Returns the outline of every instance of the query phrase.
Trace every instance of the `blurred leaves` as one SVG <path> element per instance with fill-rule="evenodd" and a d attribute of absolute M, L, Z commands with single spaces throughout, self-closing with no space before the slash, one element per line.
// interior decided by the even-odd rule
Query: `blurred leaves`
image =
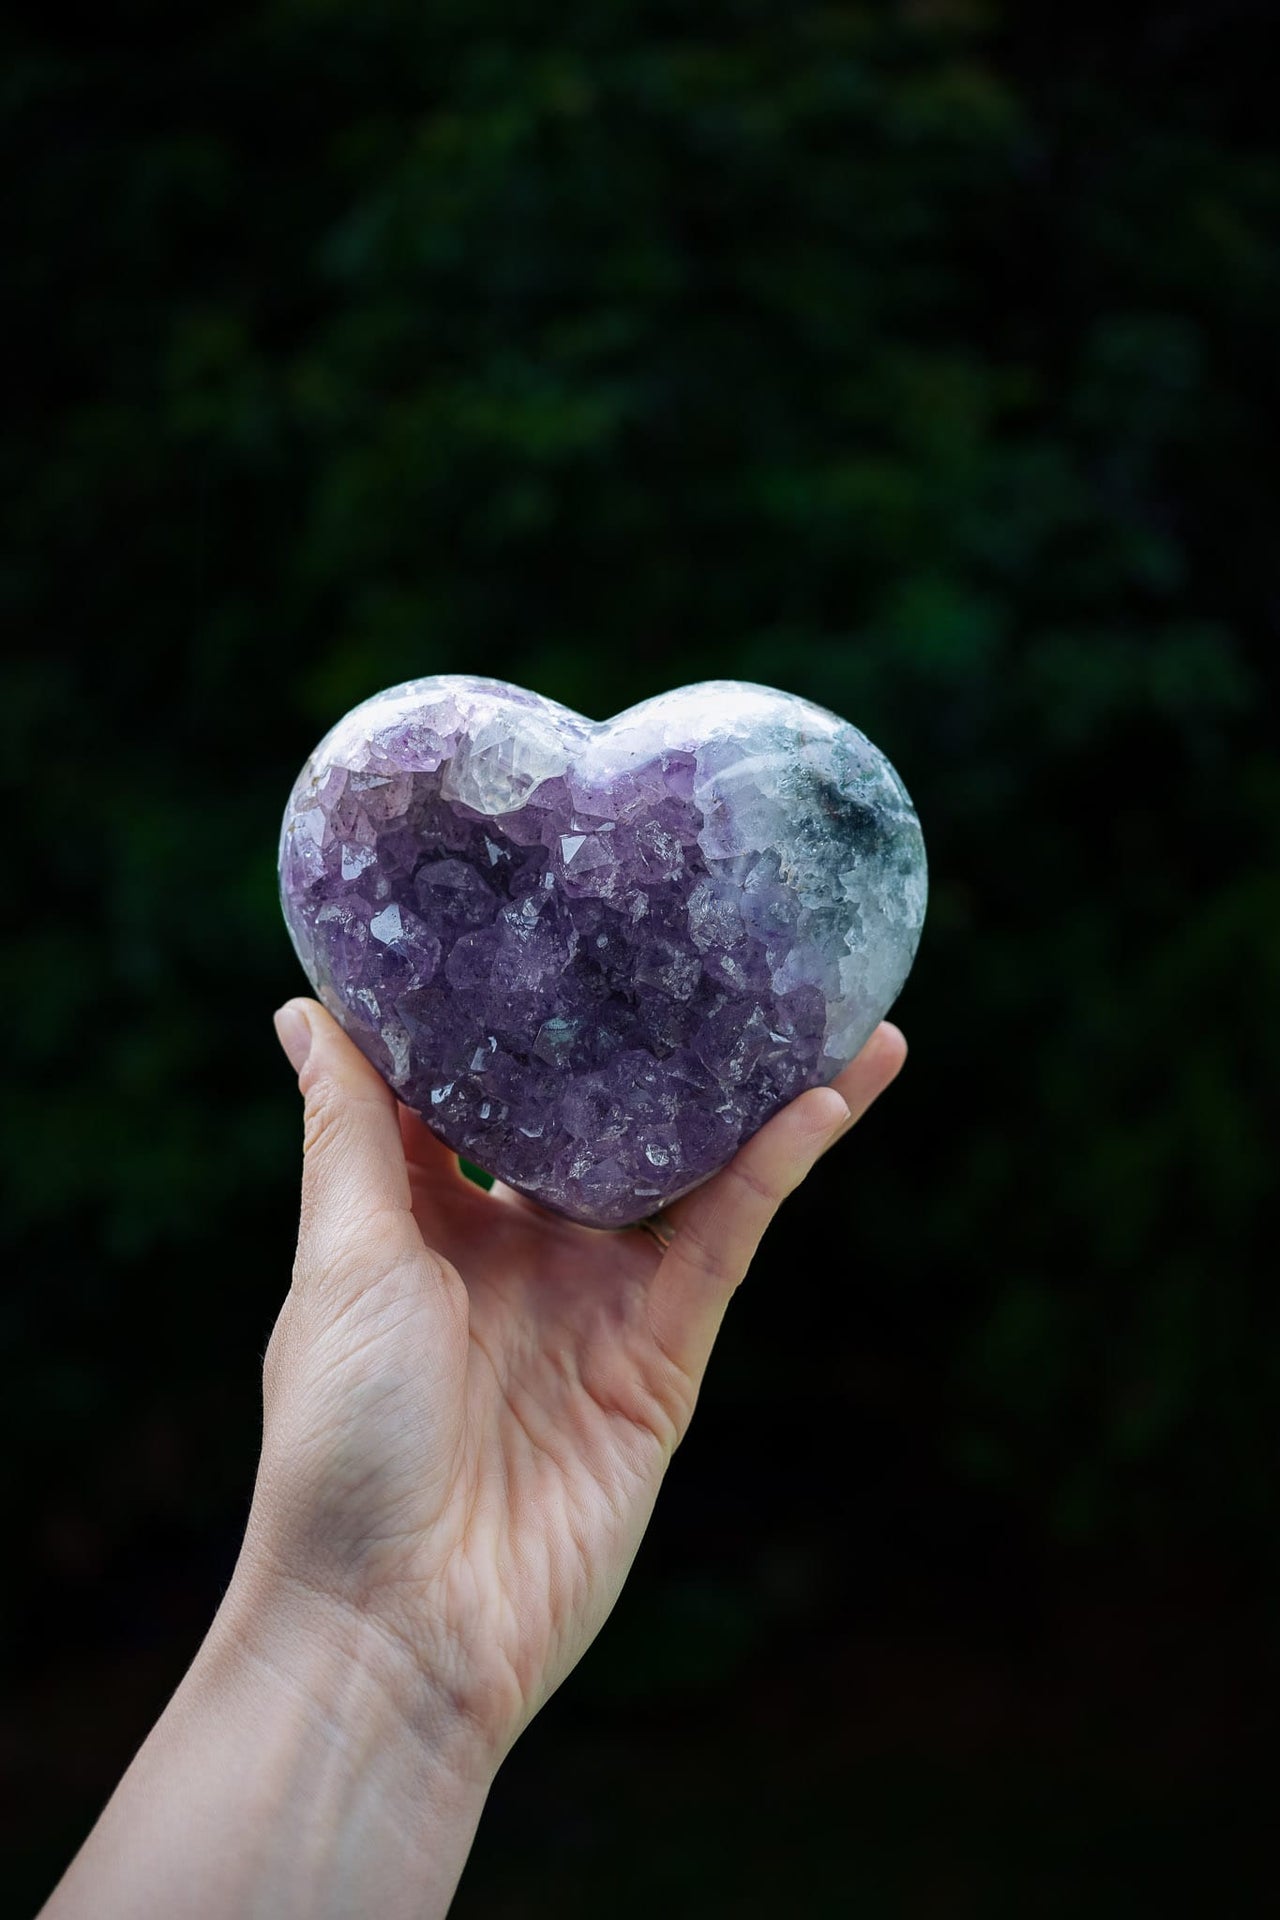
<path fill-rule="evenodd" d="M 991 1499 L 1030 1557 L 1066 1541 L 1262 1542 L 1280 1339 L 1266 1270 L 1280 932 L 1274 551 L 1280 162 L 1250 5 L 1156 17 L 1050 8 L 1032 38 L 1013 9 L 969 5 L 640 7 L 278 0 L 71 26 L 27 9 L 7 62 L 8 140 L 24 190 L 9 215 L 11 361 L 23 374 L 0 455 L 12 503 L 0 595 L 23 656 L 7 673 L 0 723 L 16 800 L 19 924 L 3 961 L 16 1085 L 3 1136 L 20 1273 L 5 1336 L 49 1363 L 14 1371 L 7 1451 L 73 1404 L 99 1410 L 186 1347 L 187 1378 L 251 1350 L 285 1283 L 295 1118 L 267 1015 L 298 984 L 270 874 L 279 806 L 314 738 L 355 699 L 407 675 L 461 669 L 505 675 L 598 715 L 692 678 L 734 674 L 792 687 L 845 713 L 889 751 L 919 803 L 934 866 L 933 912 L 901 1014 L 914 1042 L 910 1070 L 839 1181 L 795 1215 L 788 1255 L 760 1278 L 781 1307 L 801 1258 L 828 1278 L 793 1334 L 762 1309 L 723 1377 L 772 1407 L 781 1352 L 818 1457 L 837 1460 L 850 1418 L 873 1426 L 848 1502 Z"/>

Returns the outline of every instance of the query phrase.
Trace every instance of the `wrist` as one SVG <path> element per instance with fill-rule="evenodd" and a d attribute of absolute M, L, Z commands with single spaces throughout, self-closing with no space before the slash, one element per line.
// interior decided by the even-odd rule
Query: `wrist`
<path fill-rule="evenodd" d="M 208 1721 L 233 1723 L 244 1743 L 244 1766 L 256 1776 L 247 1797 L 252 1882 L 259 1907 L 275 1916 L 444 1915 L 467 1857 L 495 1768 L 473 1734 L 432 1690 L 414 1682 L 407 1659 L 378 1624 L 350 1615 L 322 1596 L 277 1588 L 237 1575 L 190 1676 L 208 1700 Z"/>
<path fill-rule="evenodd" d="M 241 1561 L 197 1661 L 212 1686 L 263 1688 L 283 1719 L 291 1714 L 309 1720 L 318 1734 L 353 1757 L 362 1746 L 396 1757 L 402 1778 L 429 1776 L 455 1799 L 486 1796 L 504 1753 L 458 1695 L 425 1671 L 414 1652 L 378 1617 L 317 1589 L 248 1566 Z"/>
<path fill-rule="evenodd" d="M 239 1572 L 195 1661 L 47 1909 L 49 1920 L 120 1920 L 137 1913 L 182 1913 L 189 1920 L 222 1920 L 227 1913 L 270 1915 L 273 1920 L 342 1920 L 375 1913 L 383 1920 L 443 1920 L 465 1863 L 493 1773 L 485 1753 L 441 1704 L 409 1689 L 399 1661 L 374 1628 L 338 1627 L 322 1601 L 268 1590 Z"/>

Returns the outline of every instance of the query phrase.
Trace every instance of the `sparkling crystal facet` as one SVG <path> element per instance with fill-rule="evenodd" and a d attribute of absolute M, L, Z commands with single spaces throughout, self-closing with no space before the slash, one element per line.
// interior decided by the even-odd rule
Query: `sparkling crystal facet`
<path fill-rule="evenodd" d="M 318 995 L 396 1091 L 451 1148 L 552 1209 L 593 1225 L 622 1225 L 644 1217 L 708 1177 L 789 1098 L 832 1077 L 859 1049 L 902 988 L 919 939 L 926 898 L 925 856 L 917 816 L 892 766 L 855 727 L 797 697 L 741 682 L 712 682 L 665 694 L 600 725 L 505 682 L 446 675 L 407 683 L 363 703 L 334 728 L 313 754 L 289 798 L 280 847 L 281 898 L 294 945 Z"/>

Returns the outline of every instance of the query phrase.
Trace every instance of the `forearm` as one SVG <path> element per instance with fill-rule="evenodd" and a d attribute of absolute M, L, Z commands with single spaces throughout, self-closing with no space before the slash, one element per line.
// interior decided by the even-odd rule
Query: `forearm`
<path fill-rule="evenodd" d="M 486 1762 L 472 1753 L 466 1731 L 398 1676 L 394 1654 L 354 1622 L 337 1634 L 305 1612 L 287 1617 L 248 1598 L 234 1585 L 199 1655 L 44 1912 L 46 1920 L 132 1920 L 141 1913 L 181 1913 L 185 1920 L 264 1920 L 431 1919 L 446 1913 L 470 1847 L 489 1784 Z"/>

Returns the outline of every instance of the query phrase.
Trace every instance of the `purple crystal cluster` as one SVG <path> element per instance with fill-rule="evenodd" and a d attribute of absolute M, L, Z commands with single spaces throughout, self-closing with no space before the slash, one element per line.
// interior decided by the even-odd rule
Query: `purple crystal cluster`
<path fill-rule="evenodd" d="M 853 726 L 799 698 L 742 682 L 714 682 L 667 693 L 601 725 L 504 682 L 443 675 L 409 683 L 364 702 L 333 729 L 309 761 L 288 800 L 279 855 L 283 906 L 293 941 L 317 994 L 397 1092 L 450 1148 L 554 1210 L 595 1226 L 634 1223 L 708 1177 L 788 1099 L 831 1078 L 858 1051 L 903 985 L 919 939 L 927 888 L 918 818 L 891 765 Z"/>

